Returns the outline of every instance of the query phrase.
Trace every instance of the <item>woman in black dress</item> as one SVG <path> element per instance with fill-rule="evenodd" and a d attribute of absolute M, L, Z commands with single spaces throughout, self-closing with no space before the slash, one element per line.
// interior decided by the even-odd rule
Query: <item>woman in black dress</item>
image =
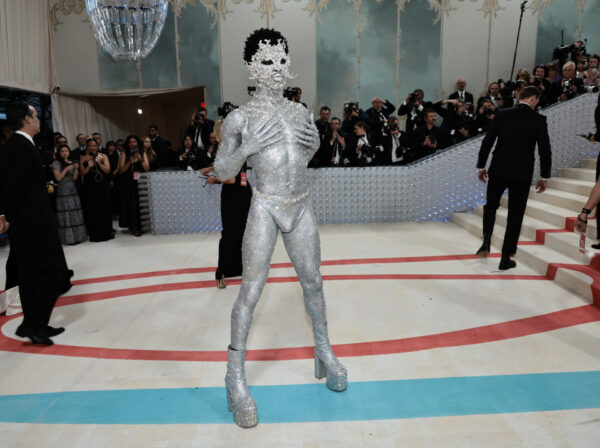
<path fill-rule="evenodd" d="M 95 242 L 105 241 L 113 238 L 111 205 L 110 200 L 110 163 L 108 157 L 104 154 L 98 152 L 98 146 L 95 140 L 90 138 L 86 142 L 86 154 L 80 158 L 80 164 L 81 174 L 83 178 L 83 200 L 85 204 L 85 218 L 88 230 L 90 241 Z"/>
<path fill-rule="evenodd" d="M 225 278 L 238 276 L 242 275 L 242 242 L 251 201 L 252 197 L 252 191 L 246 176 L 246 165 L 244 165 L 236 177 L 223 182 L 221 193 L 221 210 L 222 234 L 219 243 L 219 250 L 218 267 L 215 273 L 218 288 L 226 288 Z M 208 184 L 222 183 L 216 177 L 211 175 L 207 180 Z M 214 167 L 209 167 L 202 170 L 203 174 L 207 174 L 212 171 Z"/>
<path fill-rule="evenodd" d="M 111 193 L 111 208 L 113 217 L 116 217 L 118 214 L 118 183 L 117 179 L 119 171 L 119 164 L 118 164 L 120 155 L 118 150 L 114 141 L 111 140 L 106 143 L 105 149 L 105 153 L 108 157 L 111 169 L 110 177 L 109 181 Z"/>
<path fill-rule="evenodd" d="M 121 175 L 120 182 L 120 189 L 119 226 L 127 228 L 137 237 L 142 236 L 142 230 L 138 191 L 138 181 L 140 172 L 148 172 L 150 168 L 148 157 L 139 138 L 134 135 L 130 135 L 125 140 L 125 150 L 121 153 L 119 161 L 119 171 Z"/>

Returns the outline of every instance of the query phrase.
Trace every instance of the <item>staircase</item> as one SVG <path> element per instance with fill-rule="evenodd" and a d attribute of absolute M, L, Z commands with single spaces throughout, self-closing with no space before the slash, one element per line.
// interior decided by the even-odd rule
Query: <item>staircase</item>
<path fill-rule="evenodd" d="M 583 297 L 591 303 L 600 306 L 600 250 L 597 256 L 590 258 L 589 254 L 596 252 L 589 245 L 596 243 L 597 221 L 590 218 L 587 229 L 586 248 L 587 256 L 579 251 L 580 234 L 573 232 L 573 226 L 577 215 L 585 203 L 595 181 L 596 159 L 584 159 L 580 168 L 567 168 L 562 170 L 562 176 L 548 180 L 548 189 L 542 194 L 535 193 L 535 187 L 531 188 L 520 237 L 518 250 L 515 259 Z M 454 222 L 477 236 L 481 236 L 482 228 L 483 205 L 479 205 L 473 213 L 453 213 Z M 492 241 L 493 252 L 499 252 L 502 244 L 506 225 L 508 198 L 505 194 L 498 209 Z"/>

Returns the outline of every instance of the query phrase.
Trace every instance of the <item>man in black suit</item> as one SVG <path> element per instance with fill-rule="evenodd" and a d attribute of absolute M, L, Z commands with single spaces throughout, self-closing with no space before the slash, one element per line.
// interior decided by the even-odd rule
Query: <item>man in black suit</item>
<path fill-rule="evenodd" d="M 65 328 L 53 328 L 48 325 L 51 313 L 58 296 L 67 289 L 70 275 L 58 236 L 56 217 L 51 207 L 46 188 L 46 182 L 39 153 L 35 148 L 32 138 L 40 131 L 40 123 L 34 108 L 22 101 L 8 106 L 7 117 L 9 124 L 17 132 L 6 142 L 1 155 L 1 173 L 0 178 L 2 198 L 1 207 L 10 226 L 9 233 L 11 255 L 15 256 L 19 290 L 24 316 L 23 321 L 16 331 L 17 336 L 29 338 L 33 343 L 50 345 L 54 342 L 49 338 L 63 332 Z"/>
<path fill-rule="evenodd" d="M 473 95 L 465 90 L 466 88 L 466 80 L 462 78 L 459 78 L 456 85 L 458 90 L 449 95 L 449 99 L 454 99 L 461 100 L 465 103 L 473 103 Z"/>
<path fill-rule="evenodd" d="M 86 136 L 80 133 L 76 135 L 76 142 L 77 140 L 78 147 L 71 150 L 71 159 L 74 163 L 76 161 L 78 162 L 80 160 L 81 156 L 85 155 L 87 149 L 86 146 Z"/>
<path fill-rule="evenodd" d="M 206 154 L 210 145 L 210 134 L 214 129 L 215 123 L 207 117 L 207 109 L 201 106 L 191 117 L 190 125 L 186 128 L 185 135 L 192 136 L 194 148 L 200 154 Z"/>
<path fill-rule="evenodd" d="M 509 202 L 507 224 L 499 269 L 504 270 L 516 267 L 516 262 L 510 258 L 516 251 L 533 175 L 535 159 L 535 148 L 537 143 L 540 159 L 541 177 L 537 184 L 537 193 L 545 191 L 548 179 L 551 174 L 551 152 L 546 117 L 535 112 L 535 108 L 539 101 L 542 91 L 533 86 L 529 86 L 522 89 L 519 96 L 519 102 L 516 107 L 498 111 L 482 143 L 477 164 L 479 180 L 485 183 L 487 178 L 486 163 L 490 152 L 496 140 L 497 142 L 489 169 L 489 181 L 487 189 L 487 202 L 484 207 L 483 226 L 483 244 L 476 254 L 481 257 L 486 257 L 489 253 L 495 218 L 502 194 L 508 188 Z"/>
<path fill-rule="evenodd" d="M 386 100 L 385 101 L 379 97 L 372 98 L 372 107 L 366 110 L 366 112 L 369 117 L 369 122 L 370 132 L 373 141 L 372 143 L 376 145 L 382 144 L 384 128 L 386 126 L 390 116 L 396 109 L 394 105 L 390 101 Z"/>
<path fill-rule="evenodd" d="M 405 128 L 407 136 L 411 139 L 416 128 L 424 125 L 424 110 L 432 107 L 432 103 L 424 101 L 424 91 L 421 89 L 416 89 L 406 97 L 407 98 L 398 109 L 397 115 L 402 116 L 407 115 Z"/>
<path fill-rule="evenodd" d="M 416 159 L 432 154 L 445 147 L 444 142 L 445 138 L 442 130 L 435 125 L 437 118 L 435 110 L 433 108 L 429 108 L 424 111 L 424 125 L 417 127 L 414 131 L 412 136 L 413 156 Z"/>

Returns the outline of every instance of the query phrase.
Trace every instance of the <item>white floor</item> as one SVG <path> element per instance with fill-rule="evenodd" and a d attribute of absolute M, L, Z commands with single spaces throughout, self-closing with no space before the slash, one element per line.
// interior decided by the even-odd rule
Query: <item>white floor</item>
<path fill-rule="evenodd" d="M 440 256 L 473 254 L 481 241 L 452 223 L 430 223 L 332 227 L 321 228 L 322 261 L 354 260 L 323 265 L 331 342 L 350 352 L 363 344 L 374 348 L 376 355 L 341 356 L 349 372 L 350 394 L 353 384 L 422 379 L 600 371 L 600 320 L 544 331 L 533 318 L 529 335 L 518 337 L 500 323 L 588 306 L 589 302 L 521 265 L 508 272 L 497 271 L 498 258 L 443 260 Z M 190 283 L 214 279 L 214 272 L 169 274 L 77 285 L 68 293 L 73 303 L 55 308 L 52 324 L 65 326 L 67 331 L 54 339 L 59 354 L 30 353 L 0 350 L 0 404 L 3 396 L 54 392 L 223 387 L 225 361 L 185 360 L 196 351 L 224 352 L 228 343 L 230 310 L 240 287 L 232 283 L 224 290 Z M 0 425 L 0 447 L 66 446 L 203 447 L 334 447 L 362 446 L 385 447 L 597 447 L 600 439 L 600 405 L 580 410 L 575 403 L 570 410 L 551 409 L 535 412 L 498 412 L 482 415 L 450 415 L 345 421 L 263 423 L 247 431 L 230 424 L 118 424 L 98 423 L 92 424 L 47 423 L 42 416 L 25 423 L 14 423 L 8 417 Z M 215 266 L 219 234 L 208 234 L 134 237 L 120 233 L 114 241 L 66 247 L 65 251 L 76 280 L 168 270 Z M 249 350 L 307 347 L 313 344 L 309 320 L 303 308 L 301 288 L 296 281 L 269 282 L 257 307 L 249 342 Z M 248 361 L 246 370 L 251 386 L 324 384 L 314 378 L 312 360 L 301 356 L 288 360 Z M 497 325 L 499 334 L 489 342 L 478 343 L 476 332 L 466 334 L 462 345 L 434 348 L 424 336 Z M 425 342 L 424 348 L 377 352 L 377 341 L 404 340 L 411 337 Z M 99 300 L 86 300 L 87 294 L 148 286 L 149 292 Z M 2 333 L 12 340 L 21 318 L 2 321 Z M 273 263 L 288 263 L 289 259 L 280 240 L 273 256 Z M 103 349 L 132 349 L 132 358 L 115 359 Z M 278 267 L 271 270 L 270 278 L 295 276 L 292 268 Z M 156 291 L 161 285 L 178 283 L 178 290 Z M 424 261 L 388 260 L 401 257 L 432 257 Z M 169 352 L 179 352 L 183 360 L 168 361 Z M 159 350 L 150 361 L 142 358 L 147 350 Z M 1 249 L 0 260 L 4 263 L 8 250 Z"/>

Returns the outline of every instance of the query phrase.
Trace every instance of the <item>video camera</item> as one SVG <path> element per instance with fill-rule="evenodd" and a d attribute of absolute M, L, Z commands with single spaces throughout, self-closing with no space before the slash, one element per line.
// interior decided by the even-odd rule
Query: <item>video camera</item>
<path fill-rule="evenodd" d="M 567 60 L 577 61 L 578 56 L 583 56 L 587 55 L 586 46 L 583 44 L 579 46 L 575 44 L 570 45 L 565 45 L 559 46 L 553 49 L 553 54 L 552 58 L 558 60 L 561 67 Z"/>

